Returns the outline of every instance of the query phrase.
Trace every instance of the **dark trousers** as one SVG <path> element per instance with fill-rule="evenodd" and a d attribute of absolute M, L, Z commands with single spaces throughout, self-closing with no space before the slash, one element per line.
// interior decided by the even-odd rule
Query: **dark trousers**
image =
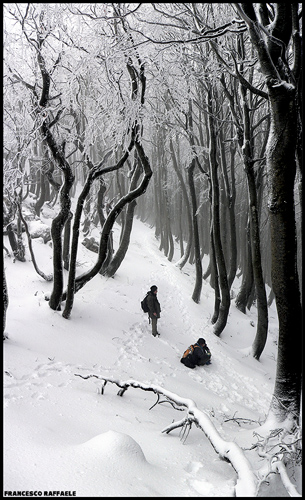
<path fill-rule="evenodd" d="M 152 316 L 151 318 L 152 328 L 152 335 L 156 336 L 158 332 L 157 331 L 157 318 L 156 316 Z"/>

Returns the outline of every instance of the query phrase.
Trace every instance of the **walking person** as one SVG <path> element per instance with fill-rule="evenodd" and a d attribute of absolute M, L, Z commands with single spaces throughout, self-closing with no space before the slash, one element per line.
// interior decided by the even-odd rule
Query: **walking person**
<path fill-rule="evenodd" d="M 152 285 L 148 293 L 147 298 L 147 304 L 149 311 L 148 313 L 151 320 L 152 326 L 152 335 L 155 336 L 160 335 L 157 330 L 157 322 L 160 317 L 161 308 L 157 296 L 158 289 L 156 285 Z"/>

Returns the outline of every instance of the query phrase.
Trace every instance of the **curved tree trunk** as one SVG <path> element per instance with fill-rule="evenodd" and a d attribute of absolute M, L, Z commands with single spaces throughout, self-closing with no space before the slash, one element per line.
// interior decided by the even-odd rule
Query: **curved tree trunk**
<path fill-rule="evenodd" d="M 100 271 L 107 254 L 108 241 L 111 230 L 116 219 L 126 204 L 131 202 L 145 192 L 148 186 L 152 173 L 150 166 L 149 161 L 144 152 L 142 145 L 135 141 L 135 145 L 140 159 L 144 169 L 144 175 L 140 184 L 137 188 L 127 194 L 119 200 L 110 212 L 107 217 L 103 227 L 100 242 L 97 262 L 91 270 L 74 279 L 74 287 L 71 280 L 70 290 L 69 292 L 71 295 L 70 304 L 65 313 L 65 318 L 69 318 L 71 313 L 74 295 L 78 291 Z M 63 301 L 67 297 L 65 292 L 63 295 Z"/>
<path fill-rule="evenodd" d="M 46 122 L 44 122 L 42 126 L 42 132 L 53 155 L 54 159 L 61 169 L 64 175 L 64 182 L 60 191 L 60 211 L 57 216 L 53 219 L 51 227 L 51 233 L 53 244 L 53 277 L 54 281 L 53 288 L 50 298 L 49 303 L 50 308 L 54 310 L 61 310 L 61 304 L 63 289 L 63 256 L 62 233 L 65 225 L 70 215 L 71 204 L 70 191 L 74 181 L 74 177 L 72 170 L 61 149 L 56 143 L 52 135 Z"/>
<path fill-rule="evenodd" d="M 116 170 L 122 167 L 126 161 L 130 153 L 134 146 L 134 139 L 132 138 L 127 151 L 125 153 L 119 162 L 114 166 L 102 168 L 103 164 L 103 160 L 98 166 L 93 166 L 90 162 L 90 169 L 82 191 L 79 196 L 75 213 L 72 234 L 71 254 L 69 274 L 67 287 L 67 291 L 61 299 L 66 300 L 66 304 L 63 313 L 63 317 L 67 319 L 70 317 L 73 305 L 75 292 L 76 260 L 78 248 L 80 221 L 85 201 L 90 191 L 91 186 L 95 179 L 105 173 Z M 105 259 L 107 251 L 109 235 L 112 225 L 107 235 L 107 241 L 106 252 L 100 265 L 94 275 L 99 271 Z M 107 221 L 107 218 L 103 226 L 102 235 Z"/>
<path fill-rule="evenodd" d="M 106 259 L 102 267 L 101 274 L 105 276 L 113 277 L 119 268 L 123 261 L 129 247 L 131 233 L 132 231 L 134 215 L 134 211 L 136 206 L 136 201 L 134 200 L 128 204 L 127 210 L 121 236 L 119 247 L 108 264 L 106 263 Z M 108 250 L 108 256 L 109 254 L 109 248 Z"/>
<path fill-rule="evenodd" d="M 213 235 L 213 240 L 215 252 L 215 256 L 221 296 L 221 300 L 219 308 L 219 314 L 214 326 L 214 330 L 213 331 L 216 336 L 220 335 L 226 325 L 230 306 L 230 293 L 228 284 L 226 266 L 222 247 L 220 229 L 219 200 L 219 191 L 218 176 L 217 172 L 218 168 L 216 156 L 216 136 L 214 122 L 212 103 L 212 94 L 210 86 L 207 92 L 207 102 L 209 114 L 208 120 L 209 128 L 209 137 L 210 141 L 209 148 L 209 153 L 210 173 L 212 193 L 212 213 Z"/>
<path fill-rule="evenodd" d="M 194 288 L 193 292 L 192 297 L 195 303 L 199 303 L 201 294 L 202 286 L 202 266 L 200 248 L 200 243 L 199 239 L 197 205 L 196 195 L 194 181 L 194 176 L 195 160 L 193 160 L 188 168 L 187 175 L 188 173 L 188 181 L 190 193 L 191 201 L 192 216 L 193 238 L 194 251 L 195 265 L 196 275 Z"/>
<path fill-rule="evenodd" d="M 180 185 L 183 198 L 185 205 L 186 213 L 188 222 L 189 234 L 188 232 L 187 244 L 184 253 L 180 259 L 176 264 L 181 270 L 186 263 L 189 257 L 192 244 L 193 240 L 192 221 L 191 211 L 190 209 L 188 196 L 187 191 L 183 177 L 183 176 L 179 169 L 175 152 L 172 141 L 170 138 L 170 149 L 172 157 L 173 163 L 173 167 L 177 175 L 178 180 Z"/>
<path fill-rule="evenodd" d="M 53 275 L 54 279 L 53 288 L 50 298 L 49 303 L 50 308 L 54 310 L 60 310 L 60 306 L 63 288 L 63 271 L 62 248 L 62 232 L 65 224 L 68 219 L 71 207 L 70 190 L 74 181 L 74 176 L 71 168 L 65 156 L 63 148 L 56 142 L 55 138 L 52 134 L 50 128 L 59 120 L 62 110 L 57 113 L 56 118 L 52 119 L 51 115 L 46 108 L 49 104 L 50 96 L 51 77 L 44 58 L 42 50 L 46 37 L 42 28 L 44 12 L 40 18 L 41 26 L 36 30 L 37 40 L 37 59 L 41 75 L 41 92 L 39 102 L 36 90 L 33 87 L 33 95 L 37 103 L 37 109 L 40 114 L 41 125 L 40 129 L 43 139 L 50 149 L 55 162 L 63 173 L 64 179 L 60 192 L 60 211 L 53 221 L 51 227 L 51 234 L 53 242 Z"/>
<path fill-rule="evenodd" d="M 28 225 L 22 213 L 20 201 L 19 203 L 18 201 L 17 206 L 20 218 L 24 226 L 25 230 L 28 240 L 28 245 L 34 268 L 36 270 L 37 274 L 47 281 L 52 281 L 54 276 L 50 275 L 45 275 L 39 268 L 37 264 L 35 256 L 32 245 L 32 240 L 28 227 Z"/>
<path fill-rule="evenodd" d="M 132 229 L 133 223 L 134 213 L 136 205 L 136 201 L 134 200 L 128 204 L 124 224 L 121 235 L 119 247 L 115 254 L 107 266 L 103 271 L 102 274 L 109 277 L 113 277 L 117 271 L 123 261 L 128 249 L 130 241 L 130 237 Z M 139 162 L 136 158 L 135 160 L 136 166 L 134 172 L 131 182 L 130 186 L 130 190 L 136 189 L 135 188 L 139 179 L 141 170 Z"/>
<path fill-rule="evenodd" d="M 195 303 L 199 303 L 201 294 L 202 286 L 202 265 L 200 247 L 200 242 L 198 226 L 198 210 L 197 203 L 195 186 L 194 181 L 194 173 L 196 162 L 195 157 L 191 162 L 189 166 L 187 171 L 187 175 L 190 193 L 191 203 L 192 220 L 193 238 L 193 245 L 195 264 L 196 276 L 195 280 L 195 284 L 193 292 L 192 297 Z M 192 102 L 189 98 L 188 126 L 189 139 L 191 146 L 194 146 L 193 125 L 192 106 Z"/>
<path fill-rule="evenodd" d="M 62 314 L 64 318 L 69 319 L 73 305 L 74 297 L 74 287 L 76 271 L 76 262 L 78 246 L 79 234 L 80 221 L 85 201 L 90 191 L 91 186 L 94 180 L 93 171 L 89 172 L 89 173 L 82 191 L 79 196 L 75 212 L 72 233 L 71 256 L 70 261 L 66 300 L 65 308 Z"/>

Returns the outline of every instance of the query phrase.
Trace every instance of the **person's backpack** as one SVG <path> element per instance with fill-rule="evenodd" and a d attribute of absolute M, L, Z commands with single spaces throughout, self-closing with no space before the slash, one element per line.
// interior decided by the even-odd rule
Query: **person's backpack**
<path fill-rule="evenodd" d="M 183 354 L 182 358 L 186 358 L 189 354 L 193 353 L 194 349 L 194 346 L 192 345 L 190 345 L 185 351 Z"/>
<path fill-rule="evenodd" d="M 144 313 L 148 313 L 149 311 L 148 304 L 147 306 L 147 301 L 148 293 L 141 302 L 141 307 Z"/>

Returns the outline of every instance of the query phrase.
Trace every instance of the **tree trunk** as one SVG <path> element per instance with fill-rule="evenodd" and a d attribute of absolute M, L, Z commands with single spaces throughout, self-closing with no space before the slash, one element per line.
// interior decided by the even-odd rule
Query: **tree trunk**
<path fill-rule="evenodd" d="M 40 211 L 45 201 L 46 197 L 45 181 L 45 177 L 41 166 L 38 172 L 40 190 L 39 193 L 39 197 L 35 205 L 35 211 L 37 216 L 40 217 Z"/>
<path fill-rule="evenodd" d="M 14 231 L 12 227 L 12 223 L 8 223 L 10 224 L 7 224 L 6 229 L 10 245 L 13 252 L 14 257 L 18 259 L 18 252 L 16 236 Z"/>
<path fill-rule="evenodd" d="M 4 307 L 3 314 L 3 340 L 7 339 L 6 338 L 5 332 L 6 324 L 6 313 L 8 308 L 9 300 L 7 285 L 5 272 L 4 261 L 3 259 L 3 309 Z"/>
<path fill-rule="evenodd" d="M 62 150 L 56 143 L 52 135 L 46 122 L 42 123 L 42 132 L 53 155 L 54 159 L 64 174 L 64 181 L 60 191 L 60 211 L 52 222 L 51 229 L 51 233 L 53 244 L 53 274 L 54 280 L 53 289 L 50 297 L 49 304 L 50 308 L 54 310 L 61 310 L 61 304 L 63 289 L 63 267 L 62 234 L 65 224 L 69 217 L 71 205 L 70 190 L 74 181 L 74 176 L 71 167 L 65 158 Z"/>
<path fill-rule="evenodd" d="M 22 214 L 21 205 L 20 201 L 19 203 L 18 201 L 17 206 L 20 218 L 24 226 L 26 234 L 27 234 L 28 241 L 28 245 L 33 264 L 35 270 L 36 270 L 37 274 L 47 281 L 52 281 L 54 276 L 50 275 L 45 275 L 39 268 L 37 264 L 35 256 L 32 245 L 32 241 L 31 237 L 26 220 L 25 219 Z"/>
<path fill-rule="evenodd" d="M 242 85 L 240 89 L 242 100 L 243 122 L 243 141 L 242 150 L 244 166 L 247 178 L 249 206 L 250 232 L 250 237 L 252 264 L 258 316 L 256 335 L 252 347 L 252 353 L 254 358 L 258 360 L 266 344 L 268 328 L 268 312 L 266 292 L 262 269 L 260 245 L 260 234 L 257 197 L 252 149 L 251 145 L 253 140 L 251 135 L 249 109 L 246 100 L 247 91 Z"/>
<path fill-rule="evenodd" d="M 232 146 L 230 148 L 230 162 L 231 184 L 231 188 L 230 186 L 228 174 L 228 169 L 226 155 L 224 144 L 224 136 L 221 128 L 219 139 L 219 147 L 221 155 L 221 168 L 224 182 L 223 197 L 224 205 L 222 221 L 222 229 L 223 227 L 222 235 L 227 235 L 227 239 L 226 243 L 227 253 L 226 265 L 229 269 L 228 274 L 228 285 L 230 290 L 235 277 L 237 269 L 237 247 L 236 232 L 235 209 L 236 192 L 235 185 L 234 162 L 236 147 Z M 229 227 L 229 231 L 227 231 L 226 227 Z"/>
<path fill-rule="evenodd" d="M 271 410 L 283 421 L 289 414 L 298 419 L 300 412 L 301 391 L 302 383 L 302 315 L 296 257 L 297 253 L 294 196 L 294 184 L 296 169 L 295 153 L 297 132 L 296 127 L 295 93 L 288 87 L 273 87 L 269 85 L 270 102 L 272 111 L 270 135 L 267 148 L 267 165 L 269 185 L 269 206 L 272 248 L 271 253 L 272 265 L 271 274 L 279 321 L 279 336 L 277 370 L 274 393 L 272 400 Z"/>
<path fill-rule="evenodd" d="M 67 173 L 60 195 L 60 203 L 61 209 L 59 213 L 52 222 L 51 229 L 51 233 L 53 245 L 53 269 L 54 283 L 52 292 L 50 297 L 49 304 L 50 308 L 54 310 L 61 310 L 61 304 L 63 288 L 63 263 L 62 240 L 62 232 L 70 213 L 71 202 L 69 194 L 69 190 L 73 183 L 73 177 L 72 173 Z"/>
<path fill-rule="evenodd" d="M 271 287 L 268 299 L 268 306 L 269 308 L 272 304 L 275 297 L 274 298 L 274 293 L 272 288 Z"/>
<path fill-rule="evenodd" d="M 167 254 L 167 259 L 171 262 L 173 258 L 174 254 L 174 242 L 172 233 L 170 220 L 169 213 L 169 204 L 167 199 L 166 203 L 168 208 L 167 213 L 168 211 L 167 218 L 167 233 L 169 245 L 169 250 Z"/>
<path fill-rule="evenodd" d="M 202 265 L 200 247 L 200 242 L 198 226 L 198 211 L 194 178 L 194 173 L 196 162 L 195 158 L 193 158 L 189 166 L 187 171 L 187 175 L 190 193 L 191 205 L 192 217 L 193 241 L 193 245 L 195 264 L 196 276 L 195 280 L 195 284 L 193 292 L 192 297 L 195 303 L 199 303 L 201 294 L 202 286 Z M 195 143 L 194 141 L 193 128 L 192 103 L 191 99 L 189 99 L 188 124 L 188 132 L 189 136 L 190 144 L 193 147 Z"/>
<path fill-rule="evenodd" d="M 252 3 L 235 4 L 248 26 L 250 37 L 257 51 L 261 69 L 267 85 L 270 105 L 271 123 L 266 153 L 269 196 L 268 206 L 270 217 L 271 239 L 271 267 L 272 287 L 274 292 L 279 322 L 279 334 L 277 368 L 274 392 L 268 415 L 280 423 L 289 418 L 299 424 L 302 383 L 302 313 L 297 265 L 297 248 L 294 195 L 294 187 L 296 172 L 296 159 L 298 132 L 297 83 L 301 73 L 301 52 L 296 41 L 299 34 L 297 4 L 282 3 L 274 4 L 275 14 L 273 21 L 267 25 L 273 36 L 268 37 L 266 44 Z M 291 56 L 292 66 L 287 69 L 287 62 L 285 58 L 285 49 L 293 35 L 294 41 L 291 46 Z"/>
<path fill-rule="evenodd" d="M 219 308 L 219 314 L 214 326 L 214 330 L 213 331 L 216 336 L 220 335 L 226 325 L 230 306 L 230 293 L 228 285 L 226 268 L 221 240 L 220 227 L 219 194 L 218 173 L 217 175 L 218 166 L 216 156 L 216 136 L 213 113 L 212 102 L 212 92 L 209 86 L 207 94 L 207 102 L 209 114 L 208 122 L 209 124 L 209 136 L 210 140 L 209 149 L 210 176 L 211 180 L 212 196 L 212 213 L 213 235 L 213 240 L 215 252 L 215 256 L 221 296 L 221 302 Z"/>
<path fill-rule="evenodd" d="M 176 241 L 179 242 L 180 250 L 180 260 L 176 264 L 181 270 L 180 264 L 181 266 L 181 262 L 180 262 L 183 257 L 185 252 L 184 245 L 184 234 L 183 227 L 184 219 L 182 211 L 183 203 L 183 199 L 182 190 L 181 187 L 178 193 L 178 201 L 177 205 L 178 205 L 177 211 L 178 215 L 178 226 L 177 230 Z"/>
<path fill-rule="evenodd" d="M 134 146 L 134 139 L 132 138 L 127 150 L 115 166 L 102 168 L 104 162 L 103 161 L 95 167 L 90 161 L 89 164 L 90 169 L 82 191 L 79 196 L 74 217 L 73 231 L 71 249 L 70 267 L 68 280 L 67 291 L 63 296 L 63 300 L 66 300 L 66 304 L 63 313 L 63 317 L 67 319 L 70 317 L 73 305 L 75 292 L 76 261 L 78 248 L 80 222 L 84 204 L 89 193 L 94 180 L 103 174 L 112 171 L 114 171 L 122 167 L 126 161 L 130 153 Z M 98 273 L 106 257 L 110 231 L 114 223 L 115 219 L 114 219 L 111 227 L 108 228 L 106 249 L 102 261 L 98 268 L 98 262 L 94 268 L 94 276 Z M 103 226 L 102 235 L 104 230 L 107 220 L 106 221 Z"/>
<path fill-rule="evenodd" d="M 12 225 L 12 223 L 7 224 L 6 228 L 9 241 L 11 247 L 15 258 L 16 259 L 22 262 L 25 262 L 25 250 L 24 246 L 22 242 L 22 232 L 20 226 L 18 229 L 18 221 L 17 224 L 17 237 Z M 18 214 L 16 218 L 20 220 L 20 216 Z"/>
<path fill-rule="evenodd" d="M 102 274 L 109 277 L 113 277 L 117 271 L 123 261 L 128 249 L 130 241 L 130 237 L 132 229 L 133 224 L 134 212 L 136 205 L 136 201 L 134 200 L 128 204 L 124 223 L 124 227 L 122 229 L 119 247 L 112 259 L 105 269 Z M 141 170 L 138 159 L 134 159 L 136 164 L 133 176 L 131 182 L 130 186 L 130 190 L 135 189 L 139 178 Z"/>
<path fill-rule="evenodd" d="M 86 181 L 82 191 L 79 196 L 75 212 L 72 233 L 71 256 L 70 260 L 69 273 L 67 288 L 66 301 L 65 308 L 62 314 L 64 318 L 69 319 L 73 305 L 74 297 L 75 278 L 76 272 L 76 263 L 78 246 L 80 221 L 83 210 L 84 203 L 90 191 L 90 189 L 94 179 L 92 169 L 89 173 Z"/>
<path fill-rule="evenodd" d="M 69 261 L 70 253 L 69 255 L 70 247 L 70 243 L 71 225 L 71 221 L 73 217 L 73 215 L 71 211 L 70 212 L 64 228 L 63 252 L 63 261 L 64 269 L 68 271 L 69 269 Z"/>
<path fill-rule="evenodd" d="M 210 251 L 210 256 L 211 278 L 210 283 L 214 291 L 214 310 L 213 315 L 211 321 L 212 324 L 215 324 L 219 316 L 221 300 L 221 296 L 219 284 L 219 279 L 216 258 L 215 253 L 215 249 L 213 231 L 213 225 L 211 221 L 210 240 L 211 238 Z"/>
<path fill-rule="evenodd" d="M 248 219 L 246 230 L 246 247 L 244 250 L 245 256 L 244 254 L 242 273 L 242 283 L 239 291 L 235 301 L 236 306 L 242 313 L 246 314 L 246 309 L 253 285 L 253 269 L 251 253 L 250 234 L 250 222 Z"/>
<path fill-rule="evenodd" d="M 236 226 L 235 207 L 236 197 L 235 174 L 234 170 L 235 166 L 235 158 L 236 148 L 231 144 L 230 151 L 230 164 L 231 184 L 231 188 L 229 198 L 229 217 L 230 233 L 231 237 L 230 242 L 230 257 L 228 277 L 228 284 L 230 290 L 235 278 L 237 270 L 237 245 Z"/>
<path fill-rule="evenodd" d="M 104 197 L 106 190 L 106 186 L 105 182 L 103 178 L 99 178 L 99 186 L 97 200 L 97 214 L 98 218 L 101 228 L 102 229 L 106 219 L 104 213 L 103 209 L 104 205 Z M 107 255 L 100 272 L 102 275 L 102 270 L 107 267 L 107 266 L 111 260 L 113 255 L 113 236 L 112 231 L 109 236 L 107 252 Z"/>
<path fill-rule="evenodd" d="M 195 189 L 194 180 L 194 176 L 195 160 L 192 160 L 187 172 L 188 176 L 188 181 L 190 193 L 192 214 L 193 242 L 196 275 L 194 288 L 193 292 L 192 297 L 195 303 L 199 303 L 201 294 L 202 286 L 202 266 L 200 248 L 199 234 L 198 227 L 198 219 L 196 194 Z"/>
<path fill-rule="evenodd" d="M 188 231 L 187 245 L 185 249 L 184 253 L 180 259 L 177 263 L 178 269 L 182 269 L 189 257 L 193 239 L 192 222 L 192 218 L 187 191 L 183 177 L 183 176 L 179 169 L 175 152 L 172 141 L 170 138 L 170 149 L 173 163 L 173 167 L 177 175 L 178 180 L 180 185 L 187 216 L 188 225 L 189 233 Z"/>
<path fill-rule="evenodd" d="M 116 219 L 126 204 L 131 202 L 145 192 L 148 186 L 152 173 L 148 159 L 145 154 L 141 145 L 135 140 L 135 145 L 140 159 L 144 169 L 144 175 L 140 184 L 137 188 L 127 194 L 118 201 L 108 215 L 104 224 L 101 235 L 97 262 L 92 269 L 78 277 L 74 281 L 74 287 L 72 284 L 72 280 L 70 288 L 71 298 L 72 300 L 74 298 L 74 294 L 78 291 L 100 271 L 107 254 L 107 249 L 110 232 Z M 72 307 L 72 303 L 65 313 L 66 318 L 70 317 Z M 65 293 L 63 295 L 63 301 L 66 297 Z M 124 154 L 125 162 L 127 153 Z"/>

